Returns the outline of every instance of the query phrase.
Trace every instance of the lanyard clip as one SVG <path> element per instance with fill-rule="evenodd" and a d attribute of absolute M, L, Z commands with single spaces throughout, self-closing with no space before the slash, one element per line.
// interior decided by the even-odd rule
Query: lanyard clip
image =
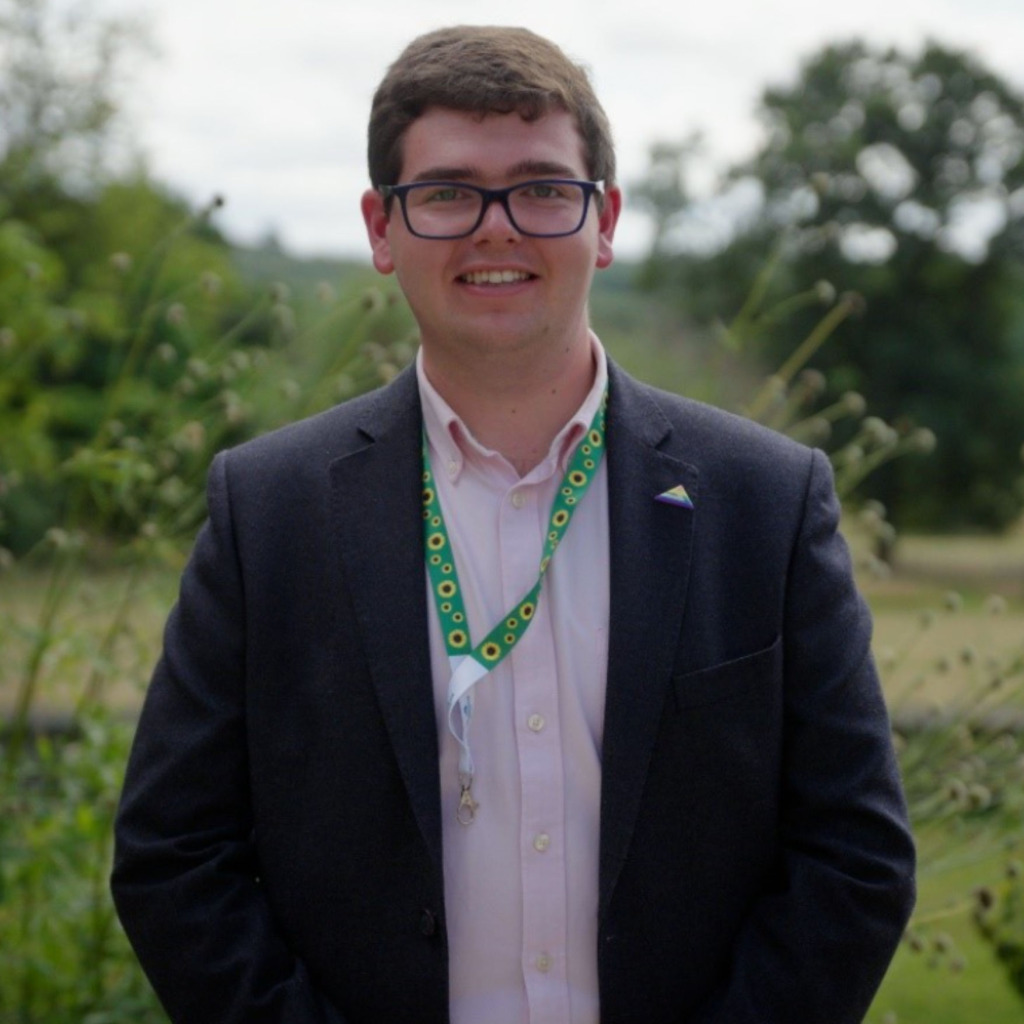
<path fill-rule="evenodd" d="M 471 788 L 471 781 L 461 783 L 461 790 L 458 807 L 456 813 L 457 820 L 461 825 L 466 826 L 470 825 L 474 820 L 476 810 L 479 805 L 472 797 Z"/>

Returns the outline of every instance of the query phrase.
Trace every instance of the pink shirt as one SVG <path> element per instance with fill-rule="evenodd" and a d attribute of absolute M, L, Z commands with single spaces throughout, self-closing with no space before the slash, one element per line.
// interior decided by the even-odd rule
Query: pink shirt
<path fill-rule="evenodd" d="M 601 757 L 609 609 L 607 466 L 604 459 L 551 561 L 533 621 L 509 656 L 475 685 L 471 742 L 475 768 L 473 794 L 480 807 L 469 826 L 458 824 L 458 746 L 447 725 L 448 659 L 428 581 L 431 656 L 440 757 L 445 898 L 450 958 L 451 1024 L 597 1024 L 599 1017 L 597 967 L 598 853 Z M 482 447 L 428 381 L 418 358 L 417 372 L 434 477 L 454 554 L 474 646 L 535 584 L 550 510 L 571 453 L 596 412 L 608 378 L 604 351 L 594 337 L 596 380 L 582 406 L 556 437 L 546 459 L 522 478 L 501 455 Z"/>

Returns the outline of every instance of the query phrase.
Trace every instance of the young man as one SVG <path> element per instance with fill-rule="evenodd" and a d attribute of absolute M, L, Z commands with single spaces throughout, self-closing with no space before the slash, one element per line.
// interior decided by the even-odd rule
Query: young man
<path fill-rule="evenodd" d="M 621 202 L 607 122 L 584 73 L 551 44 L 522 29 L 455 28 L 416 39 L 390 69 L 375 96 L 370 128 L 370 189 L 361 202 L 377 270 L 396 274 L 421 330 L 418 362 L 387 388 L 217 457 L 210 473 L 210 519 L 197 541 L 138 729 L 119 818 L 113 890 L 127 931 L 173 1020 L 193 1024 L 425 1021 L 575 1024 L 851 1024 L 862 1019 L 911 910 L 913 856 L 882 700 L 869 652 L 869 618 L 853 587 L 826 458 L 744 421 L 640 385 L 609 364 L 587 324 L 587 299 L 593 271 L 608 265 Z"/>

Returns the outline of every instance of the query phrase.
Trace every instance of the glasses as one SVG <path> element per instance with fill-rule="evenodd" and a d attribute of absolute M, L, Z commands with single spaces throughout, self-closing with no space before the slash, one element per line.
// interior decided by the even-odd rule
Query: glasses
<path fill-rule="evenodd" d="M 524 236 L 549 238 L 568 236 L 580 231 L 585 221 L 593 194 L 603 194 L 604 182 L 552 178 L 528 181 L 504 188 L 490 189 L 453 181 L 430 181 L 378 187 L 382 196 L 399 198 L 405 223 L 412 234 L 425 239 L 458 239 L 472 234 L 482 222 L 488 207 L 495 202 L 500 204 L 514 229 Z"/>

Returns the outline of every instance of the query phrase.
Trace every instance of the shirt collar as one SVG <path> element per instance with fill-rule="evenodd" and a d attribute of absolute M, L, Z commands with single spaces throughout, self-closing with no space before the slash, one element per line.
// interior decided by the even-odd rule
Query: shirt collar
<path fill-rule="evenodd" d="M 504 459 L 501 455 L 479 443 L 464 422 L 437 391 L 426 376 L 421 349 L 417 354 L 415 366 L 425 429 L 430 444 L 440 459 L 440 464 L 452 481 L 457 481 L 468 459 Z M 563 473 L 579 437 L 588 429 L 596 414 L 605 392 L 608 378 L 606 354 L 597 336 L 591 331 L 589 336 L 596 370 L 592 387 L 577 410 L 553 439 L 547 457 L 527 476 L 545 476 L 557 469 Z"/>

